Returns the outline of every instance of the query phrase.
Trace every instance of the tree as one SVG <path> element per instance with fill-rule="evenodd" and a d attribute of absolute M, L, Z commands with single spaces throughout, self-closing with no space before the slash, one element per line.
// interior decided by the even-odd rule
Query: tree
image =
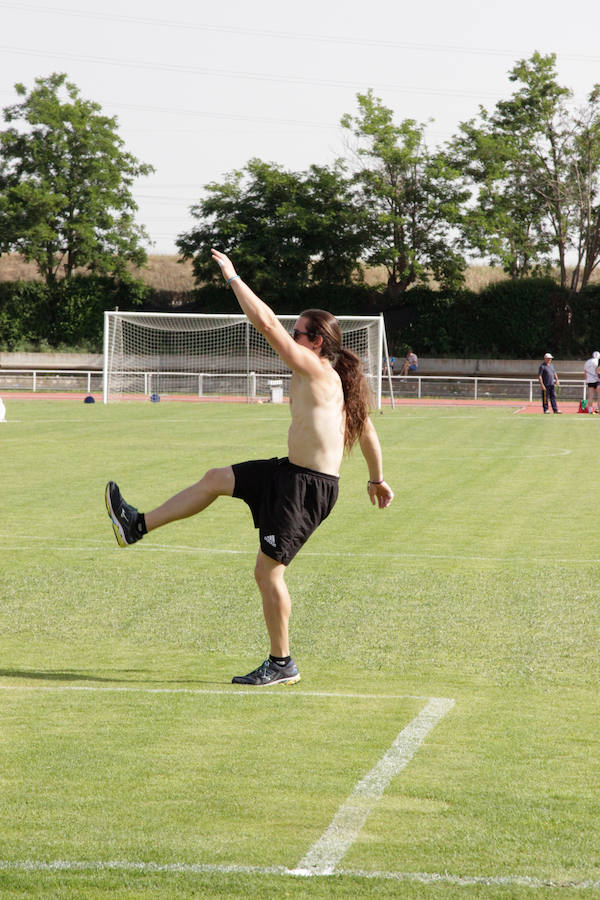
<path fill-rule="evenodd" d="M 592 274 L 600 262 L 600 85 L 596 85 L 589 96 L 587 104 L 576 116 L 574 142 L 571 169 L 571 181 L 575 195 L 577 215 L 576 221 L 577 233 L 575 244 L 577 257 L 571 278 L 571 287 L 573 291 L 586 287 Z"/>
<path fill-rule="evenodd" d="M 363 227 L 369 236 L 364 259 L 373 266 L 385 266 L 388 274 L 387 286 L 389 295 L 395 300 L 414 283 L 426 283 L 432 275 L 446 287 L 457 286 L 462 282 L 465 263 L 461 253 L 459 239 L 453 228 L 460 220 L 460 208 L 468 193 L 459 182 L 459 173 L 451 167 L 443 154 L 430 154 L 424 142 L 424 126 L 406 118 L 397 126 L 393 120 L 393 113 L 369 90 L 367 94 L 357 94 L 359 111 L 357 116 L 345 115 L 341 121 L 342 126 L 352 132 L 358 143 L 356 151 L 358 162 L 355 180 L 363 213 Z"/>
<path fill-rule="evenodd" d="M 86 267 L 93 272 L 119 275 L 125 273 L 127 260 L 141 265 L 147 256 L 140 242 L 147 238 L 146 230 L 135 224 L 136 205 L 130 192 L 134 179 L 153 171 L 151 166 L 141 163 L 124 149 L 124 143 L 117 133 L 117 119 L 103 115 L 98 104 L 82 99 L 76 86 L 68 81 L 66 74 L 53 74 L 47 78 L 36 79 L 34 88 L 29 93 L 21 83 L 14 86 L 22 101 L 4 109 L 4 121 L 11 124 L 0 135 L 0 252 L 16 251 L 35 263 L 49 287 L 54 285 L 61 274 L 69 280 L 77 268 Z"/>
<path fill-rule="evenodd" d="M 548 271 L 554 260 L 559 264 L 561 285 L 575 291 L 586 284 L 600 257 L 600 101 L 597 87 L 590 95 L 587 106 L 575 115 L 569 105 L 572 92 L 557 83 L 555 55 L 543 56 L 535 52 L 529 60 L 518 61 L 508 76 L 518 86 L 511 97 L 498 103 L 492 114 L 480 108 L 480 120 L 462 124 L 448 151 L 455 164 L 471 179 L 476 189 L 473 205 L 465 217 L 463 228 L 468 242 L 480 252 L 501 265 L 512 278 L 519 278 Z M 567 256 L 574 251 L 577 265 L 569 279 Z"/>
<path fill-rule="evenodd" d="M 572 92 L 557 83 L 555 54 L 544 56 L 536 52 L 529 60 L 518 61 L 508 77 L 519 86 L 510 100 L 498 102 L 493 120 L 494 125 L 509 141 L 513 150 L 512 169 L 521 182 L 524 193 L 528 195 L 544 214 L 544 226 L 548 230 L 557 256 L 561 274 L 561 286 L 567 286 L 567 254 L 569 247 L 572 217 L 572 194 L 568 176 L 571 139 L 571 127 L 566 102 Z"/>
<path fill-rule="evenodd" d="M 331 167 L 312 165 L 307 172 L 290 172 L 277 165 L 253 159 L 242 169 L 229 173 L 223 183 L 210 183 L 205 188 L 205 196 L 190 209 L 198 224 L 188 232 L 180 235 L 176 243 L 184 259 L 192 259 L 195 278 L 201 283 L 221 281 L 210 255 L 211 245 L 233 254 L 238 268 L 257 291 L 278 295 L 308 286 L 347 283 L 360 276 L 359 258 L 363 240 L 360 229 L 358 212 L 353 204 L 350 184 L 345 177 L 343 164 L 338 161 Z"/>
<path fill-rule="evenodd" d="M 461 230 L 468 246 L 489 259 L 492 265 L 499 265 L 513 279 L 544 273 L 551 267 L 552 242 L 545 226 L 545 211 L 541 204 L 534 201 L 525 177 L 515 164 L 519 157 L 519 148 L 491 122 L 489 114 L 481 108 L 479 125 L 474 120 L 461 124 L 459 133 L 448 146 L 446 152 L 453 165 L 464 173 L 465 183 L 471 186 L 474 201 L 466 207 L 461 224 Z"/>

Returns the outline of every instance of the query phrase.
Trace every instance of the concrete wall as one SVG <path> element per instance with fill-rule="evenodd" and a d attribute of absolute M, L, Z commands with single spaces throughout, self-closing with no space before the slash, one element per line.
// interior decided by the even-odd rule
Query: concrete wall
<path fill-rule="evenodd" d="M 445 359 L 420 357 L 418 374 L 429 375 L 500 377 L 508 377 L 529 378 L 536 377 L 541 359 L 521 360 L 477 359 Z M 102 369 L 103 359 L 101 354 L 70 353 L 14 353 L 0 352 L 0 368 L 75 369 Z M 558 360 L 553 361 L 559 377 L 583 378 L 583 368 L 585 360 Z M 396 359 L 396 373 L 403 361 Z"/>
<path fill-rule="evenodd" d="M 25 369 L 102 369 L 103 363 L 102 354 L 80 353 L 68 353 L 0 352 L 0 368 Z"/>
<path fill-rule="evenodd" d="M 429 375 L 500 377 L 537 378 L 538 368 L 543 359 L 517 360 L 485 359 L 438 359 L 437 358 L 419 358 L 419 365 L 418 374 Z M 554 359 L 553 362 L 559 377 L 574 378 L 583 377 L 584 360 L 568 360 Z M 396 370 L 402 363 L 397 361 Z"/>

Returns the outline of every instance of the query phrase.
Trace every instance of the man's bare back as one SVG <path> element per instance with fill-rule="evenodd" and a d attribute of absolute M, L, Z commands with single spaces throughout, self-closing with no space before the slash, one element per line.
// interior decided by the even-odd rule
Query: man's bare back
<path fill-rule="evenodd" d="M 338 475 L 343 455 L 345 422 L 343 390 L 340 378 L 327 359 L 320 359 L 320 371 L 308 375 L 294 372 L 291 379 L 290 394 L 291 422 L 288 434 L 288 455 L 291 463 L 327 474 Z"/>

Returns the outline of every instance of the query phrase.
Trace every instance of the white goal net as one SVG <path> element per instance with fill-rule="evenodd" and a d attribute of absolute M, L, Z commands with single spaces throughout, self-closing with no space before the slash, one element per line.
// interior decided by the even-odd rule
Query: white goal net
<path fill-rule="evenodd" d="M 157 399 L 164 395 L 181 398 L 237 399 L 250 402 L 260 399 L 281 399 L 289 393 L 289 371 L 262 336 L 243 315 L 121 312 L 105 312 L 103 403 L 144 396 Z M 363 317 L 339 316 L 344 344 L 356 353 L 361 360 L 379 409 L 381 405 L 382 375 L 387 358 L 383 316 Z M 286 329 L 291 333 L 298 316 L 278 316 Z"/>

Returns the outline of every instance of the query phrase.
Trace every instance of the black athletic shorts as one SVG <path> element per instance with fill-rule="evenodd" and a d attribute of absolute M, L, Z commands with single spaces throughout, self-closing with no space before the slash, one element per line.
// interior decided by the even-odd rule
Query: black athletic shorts
<path fill-rule="evenodd" d="M 287 566 L 322 521 L 328 516 L 337 500 L 339 477 L 291 464 L 288 458 L 276 458 L 251 461 L 232 465 L 235 481 L 233 496 L 244 500 L 251 510 L 255 527 L 259 529 L 260 547 L 266 555 Z"/>

